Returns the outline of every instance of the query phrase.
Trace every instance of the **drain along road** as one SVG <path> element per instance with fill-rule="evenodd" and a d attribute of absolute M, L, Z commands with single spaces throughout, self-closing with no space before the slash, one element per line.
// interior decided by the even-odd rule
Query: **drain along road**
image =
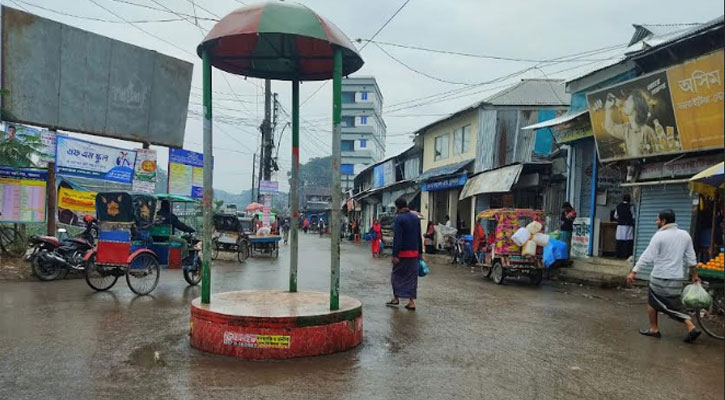
<path fill-rule="evenodd" d="M 360 299 L 364 306 L 364 340 L 361 346 L 349 352 L 324 357 L 275 362 L 251 362 L 205 354 L 190 348 L 188 338 L 190 301 L 201 294 L 198 287 L 187 287 L 179 271 L 162 271 L 161 283 L 151 296 L 135 297 L 121 280 L 110 292 L 94 293 L 79 279 L 51 282 L 0 282 L 0 399 L 70 399 L 129 398 L 362 399 L 723 399 L 723 343 L 703 335 L 694 346 L 683 343 L 684 329 L 668 319 L 662 323 L 663 339 L 642 338 L 636 330 L 646 325 L 645 300 L 641 292 L 616 290 L 602 291 L 567 285 L 545 283 L 541 288 L 514 281 L 498 286 L 463 267 L 431 263 L 431 275 L 420 280 L 418 311 L 384 307 L 389 297 L 389 258 L 372 260 L 366 247 L 342 244 L 342 293 Z M 278 261 L 257 256 L 243 264 L 217 260 L 213 275 L 213 292 L 246 289 L 284 289 L 287 283 L 288 249 L 283 247 Z M 301 235 L 300 289 L 329 291 L 329 238 Z"/>

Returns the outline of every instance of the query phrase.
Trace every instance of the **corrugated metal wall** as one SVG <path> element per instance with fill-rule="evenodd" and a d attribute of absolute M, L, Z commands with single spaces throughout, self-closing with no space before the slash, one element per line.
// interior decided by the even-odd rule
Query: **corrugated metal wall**
<path fill-rule="evenodd" d="M 538 115 L 539 111 L 533 110 L 523 110 L 519 112 L 518 130 L 516 133 L 517 136 L 515 153 L 511 162 L 527 162 L 531 161 L 533 151 L 536 138 L 536 132 L 529 130 L 522 131 L 521 128 L 538 122 Z"/>
<path fill-rule="evenodd" d="M 514 148 L 517 132 L 517 126 L 518 110 L 499 110 L 497 113 L 496 136 L 496 143 L 494 146 L 494 167 L 500 167 L 512 163 L 514 155 Z"/>
<path fill-rule="evenodd" d="M 493 168 L 494 162 L 494 150 L 496 134 L 496 120 L 497 110 L 486 110 L 479 108 L 478 113 L 478 134 L 474 172 L 481 172 Z"/>
<path fill-rule="evenodd" d="M 655 221 L 659 212 L 664 209 L 672 209 L 675 213 L 679 228 L 689 232 L 691 224 L 693 207 L 692 203 L 693 199 L 686 184 L 671 184 L 643 186 L 636 221 L 634 255 L 635 260 L 643 253 L 657 229 Z M 639 279 L 648 279 L 653 266 L 649 265 L 637 274 Z"/>

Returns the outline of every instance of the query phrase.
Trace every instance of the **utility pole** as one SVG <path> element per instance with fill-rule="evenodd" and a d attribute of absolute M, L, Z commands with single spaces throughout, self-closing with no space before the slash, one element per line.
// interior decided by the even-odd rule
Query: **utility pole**
<path fill-rule="evenodd" d="M 271 88 L 271 81 L 268 79 L 265 80 L 265 116 L 262 125 L 262 138 L 263 158 L 262 162 L 263 174 L 263 179 L 267 181 L 271 180 L 272 166 L 272 156 L 273 140 L 272 135 L 271 106 L 272 97 Z"/>
<path fill-rule="evenodd" d="M 252 183 L 250 203 L 254 202 L 255 200 L 255 194 L 254 194 L 256 175 L 256 161 L 257 153 L 254 153 L 253 158 L 253 164 L 252 179 Z"/>

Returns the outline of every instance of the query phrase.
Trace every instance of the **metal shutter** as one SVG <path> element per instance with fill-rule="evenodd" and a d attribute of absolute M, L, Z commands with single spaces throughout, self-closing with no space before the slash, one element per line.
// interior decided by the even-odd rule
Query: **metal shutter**
<path fill-rule="evenodd" d="M 671 209 L 675 212 L 677 224 L 679 228 L 689 232 L 692 218 L 693 198 L 687 185 L 683 183 L 646 186 L 643 187 L 636 220 L 634 255 L 635 260 L 643 253 L 657 229 L 655 222 L 659 211 L 666 209 Z M 652 265 L 647 265 L 638 274 L 638 278 L 648 280 Z"/>

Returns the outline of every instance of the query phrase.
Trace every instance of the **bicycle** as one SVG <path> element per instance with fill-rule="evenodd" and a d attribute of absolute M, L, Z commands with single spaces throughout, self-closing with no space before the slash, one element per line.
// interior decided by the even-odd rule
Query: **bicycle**
<path fill-rule="evenodd" d="M 703 309 L 695 310 L 694 314 L 697 321 L 700 326 L 707 334 L 716 339 L 725 340 L 725 285 L 722 281 L 714 283 L 703 281 L 702 285 L 708 292 L 712 298 L 712 303 L 708 309 Z"/>

